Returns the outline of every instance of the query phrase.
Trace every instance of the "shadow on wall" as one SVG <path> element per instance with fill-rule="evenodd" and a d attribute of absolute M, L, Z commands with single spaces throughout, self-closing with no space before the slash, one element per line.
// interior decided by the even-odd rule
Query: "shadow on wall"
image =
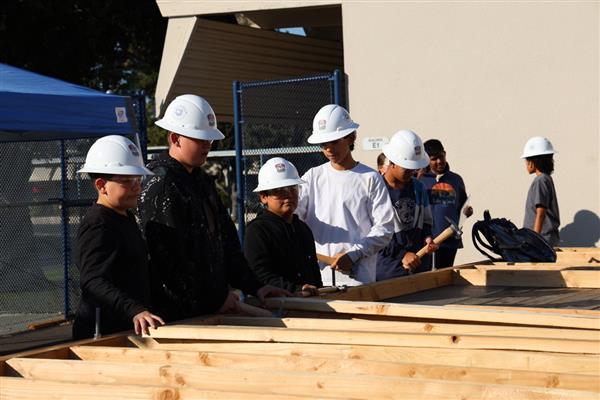
<path fill-rule="evenodd" d="M 579 210 L 574 217 L 574 221 L 562 228 L 559 233 L 561 241 L 561 246 L 568 247 L 594 247 L 600 238 L 600 219 L 594 212 L 587 210 Z"/>

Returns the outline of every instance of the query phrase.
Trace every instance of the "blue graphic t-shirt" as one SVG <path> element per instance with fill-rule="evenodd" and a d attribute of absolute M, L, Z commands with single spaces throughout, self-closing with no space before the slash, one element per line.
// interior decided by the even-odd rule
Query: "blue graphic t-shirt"
<path fill-rule="evenodd" d="M 426 187 L 433 216 L 433 227 L 432 234 L 434 238 L 450 225 L 445 218 L 447 217 L 458 224 L 460 217 L 460 211 L 467 198 L 465 186 L 463 179 L 457 174 L 450 171 L 447 164 L 445 172 L 439 176 L 430 171 L 423 175 L 420 180 Z M 440 247 L 453 248 L 463 248 L 462 239 L 450 238 L 441 244 Z"/>

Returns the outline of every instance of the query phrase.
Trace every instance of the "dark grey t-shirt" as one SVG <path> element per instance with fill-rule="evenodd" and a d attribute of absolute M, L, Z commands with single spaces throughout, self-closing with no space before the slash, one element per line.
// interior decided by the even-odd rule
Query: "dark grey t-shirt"
<path fill-rule="evenodd" d="M 546 214 L 542 226 L 541 235 L 553 246 L 559 246 L 559 233 L 558 229 L 560 224 L 559 210 L 555 187 L 551 176 L 545 174 L 541 174 L 535 177 L 529 189 L 526 202 L 523 227 L 533 229 L 535 222 L 537 205 L 546 208 Z"/>

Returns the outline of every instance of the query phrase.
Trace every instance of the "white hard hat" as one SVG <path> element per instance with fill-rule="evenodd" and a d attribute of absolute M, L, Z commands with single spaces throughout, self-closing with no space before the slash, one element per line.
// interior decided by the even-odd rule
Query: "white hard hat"
<path fill-rule="evenodd" d="M 155 122 L 156 125 L 166 130 L 191 138 L 207 140 L 219 140 L 224 139 L 224 135 L 217 128 L 217 121 L 213 110 L 209 103 L 201 97 L 195 95 L 187 94 L 176 97 L 169 105 L 166 110 L 163 118 Z"/>
<path fill-rule="evenodd" d="M 407 169 L 417 169 L 426 167 L 429 163 L 429 157 L 425 151 L 421 138 L 415 133 L 409 130 L 400 130 L 393 135 L 389 143 L 384 145 L 382 149 L 386 157 L 395 164 Z"/>
<path fill-rule="evenodd" d="M 281 157 L 275 157 L 270 159 L 260 168 L 258 176 L 258 185 L 254 191 L 255 192 L 259 192 L 284 187 L 307 183 L 300 178 L 296 168 L 292 163 Z"/>
<path fill-rule="evenodd" d="M 529 139 L 525 144 L 521 158 L 525 158 L 537 156 L 542 155 L 558 153 L 554 149 L 551 142 L 547 138 L 539 136 L 537 136 Z"/>
<path fill-rule="evenodd" d="M 130 140 L 125 137 L 117 135 L 110 135 L 98 139 L 90 148 L 87 154 L 84 166 L 76 172 L 81 173 L 114 174 L 117 175 L 154 175 L 154 173 L 145 167 L 142 158 L 141 153 L 136 145 Z"/>
<path fill-rule="evenodd" d="M 313 120 L 313 128 L 312 135 L 308 138 L 308 142 L 312 144 L 317 144 L 330 142 L 344 137 L 355 131 L 360 125 L 352 121 L 346 109 L 338 105 L 330 104 L 323 107 L 318 111 Z"/>

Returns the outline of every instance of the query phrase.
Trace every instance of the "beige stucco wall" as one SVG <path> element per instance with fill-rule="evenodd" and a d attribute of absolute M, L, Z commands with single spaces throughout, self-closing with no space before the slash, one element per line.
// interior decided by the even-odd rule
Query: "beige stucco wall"
<path fill-rule="evenodd" d="M 360 123 L 359 138 L 389 136 L 401 128 L 413 129 L 425 139 L 438 138 L 444 142 L 452 168 L 465 179 L 476 215 L 464 225 L 468 238 L 457 262 L 483 258 L 472 246 L 470 237 L 471 225 L 488 208 L 494 216 L 507 217 L 521 226 L 526 195 L 532 177 L 527 175 L 523 161 L 519 159 L 523 145 L 530 136 L 541 135 L 549 137 L 557 149 L 555 179 L 563 227 L 574 222 L 575 214 L 581 210 L 592 211 L 596 216 L 577 223 L 580 233 L 589 237 L 592 223 L 597 223 L 600 214 L 599 175 L 599 36 L 600 2 L 375 2 L 347 2 L 342 4 L 345 70 L 348 76 L 350 111 L 353 118 Z M 374 165 L 378 152 L 357 149 L 356 155 L 359 160 Z"/>

